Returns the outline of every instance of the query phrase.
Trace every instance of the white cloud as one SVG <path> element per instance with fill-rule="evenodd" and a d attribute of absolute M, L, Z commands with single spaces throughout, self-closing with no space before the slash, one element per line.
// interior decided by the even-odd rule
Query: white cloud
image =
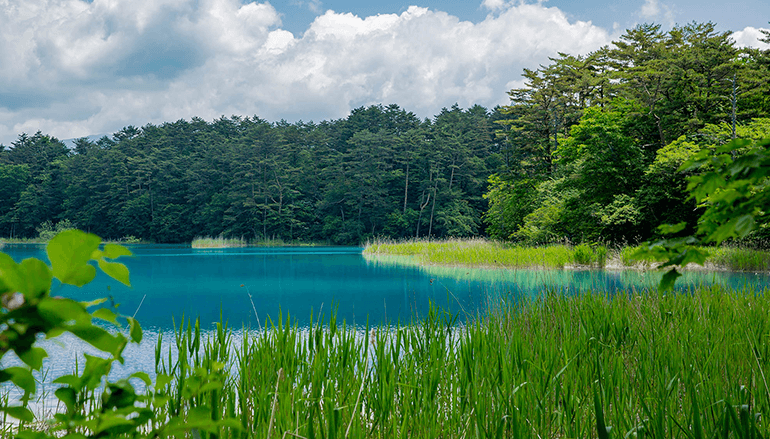
<path fill-rule="evenodd" d="M 559 9 L 538 4 L 505 4 L 479 24 L 464 21 L 446 13 L 413 6 L 401 14 L 384 14 L 361 18 L 351 14 L 328 11 L 318 17 L 300 37 L 280 28 L 280 14 L 268 3 L 242 3 L 238 0 L 96 0 L 92 3 L 76 0 L 0 0 L 0 22 L 10 24 L 0 28 L 0 142 L 8 144 L 21 132 L 42 131 L 63 138 L 114 132 L 126 125 L 140 125 L 200 116 L 209 119 L 225 114 L 256 115 L 269 120 L 323 119 L 343 117 L 354 107 L 376 103 L 395 103 L 426 118 L 456 102 L 465 107 L 478 103 L 489 107 L 507 102 L 506 91 L 521 81 L 522 68 L 547 63 L 558 51 L 579 54 L 594 50 L 610 42 L 608 32 L 587 22 L 571 21 Z"/>
<path fill-rule="evenodd" d="M 650 21 L 661 21 L 669 27 L 673 27 L 675 24 L 674 10 L 669 5 L 662 3 L 658 0 L 644 0 L 644 3 L 638 12 L 638 15 L 645 20 Z"/>
<path fill-rule="evenodd" d="M 652 19 L 657 18 L 661 11 L 660 4 L 658 0 L 645 0 L 644 4 L 640 10 L 640 15 L 647 19 Z"/>
<path fill-rule="evenodd" d="M 770 44 L 759 41 L 761 39 L 765 39 L 766 37 L 760 30 L 770 31 L 770 29 L 759 29 L 752 27 L 747 27 L 743 29 L 744 30 L 733 32 L 732 37 L 735 41 L 736 46 L 741 47 L 750 47 L 762 49 L 770 49 Z"/>
<path fill-rule="evenodd" d="M 486 8 L 494 11 L 499 10 L 505 8 L 506 4 L 505 0 L 483 0 L 482 2 L 482 6 Z"/>

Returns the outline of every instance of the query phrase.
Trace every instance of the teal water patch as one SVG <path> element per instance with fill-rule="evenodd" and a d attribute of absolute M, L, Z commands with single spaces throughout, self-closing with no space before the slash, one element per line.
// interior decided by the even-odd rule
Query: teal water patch
<path fill-rule="evenodd" d="M 55 287 L 54 294 L 85 301 L 108 296 L 124 315 L 135 315 L 146 329 L 166 331 L 183 318 L 200 317 L 203 328 L 224 319 L 233 327 L 259 328 L 280 314 L 292 316 L 301 327 L 308 324 L 311 314 L 336 312 L 339 320 L 355 326 L 402 323 L 426 313 L 431 303 L 465 316 L 476 316 L 502 301 L 535 296 L 544 290 L 555 290 L 570 293 L 585 291 L 628 292 L 641 291 L 655 287 L 661 273 L 653 271 L 546 270 L 477 268 L 430 266 L 411 266 L 381 258 L 366 260 L 357 247 L 302 247 L 203 249 L 169 245 L 130 245 L 135 257 L 122 260 L 130 269 L 133 288 L 128 288 L 100 274 L 93 282 L 80 289 L 68 286 Z M 677 282 L 680 288 L 717 284 L 737 288 L 747 286 L 760 290 L 770 285 L 767 273 L 690 272 Z M 31 256 L 45 259 L 44 247 L 32 245 L 13 245 L 3 249 L 18 261 Z"/>

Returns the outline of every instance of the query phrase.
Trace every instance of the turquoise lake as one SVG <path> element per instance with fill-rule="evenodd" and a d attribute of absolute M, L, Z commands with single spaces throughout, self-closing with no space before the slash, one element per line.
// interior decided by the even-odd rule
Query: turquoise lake
<path fill-rule="evenodd" d="M 121 259 L 129 268 L 133 288 L 128 288 L 102 274 L 84 288 L 56 285 L 52 293 L 84 301 L 110 296 L 123 315 L 136 315 L 144 330 L 144 341 L 139 345 L 129 345 L 125 351 L 126 364 L 113 369 L 111 379 L 124 377 L 140 369 L 153 375 L 155 346 L 161 335 L 163 356 L 174 353 L 172 322 L 180 323 L 183 318 L 200 317 L 202 329 L 209 330 L 222 319 L 228 322 L 236 339 L 260 328 L 271 318 L 289 314 L 301 328 L 307 326 L 313 312 L 315 319 L 320 311 L 328 318 L 330 311 L 336 310 L 338 321 L 344 320 L 364 337 L 367 321 L 370 326 L 404 323 L 427 312 L 431 303 L 459 314 L 461 320 L 468 316 L 482 315 L 491 307 L 554 289 L 568 295 L 586 291 L 607 291 L 621 295 L 640 293 L 659 282 L 660 273 L 635 271 L 515 270 L 404 266 L 389 258 L 366 259 L 358 247 L 306 247 L 199 250 L 184 246 L 160 245 L 129 246 L 136 257 Z M 40 379 L 44 391 L 54 378 L 72 372 L 77 358 L 84 352 L 96 353 L 92 348 L 66 334 L 60 338 L 42 342 L 50 354 Z M 677 282 L 681 291 L 693 286 L 717 284 L 738 288 L 748 286 L 758 290 L 770 286 L 770 277 L 765 273 L 688 272 Z M 43 245 L 9 245 L 1 249 L 18 261 L 31 256 L 47 260 Z M 54 402 L 49 391 L 37 404 L 40 411 Z"/>
<path fill-rule="evenodd" d="M 390 324 L 407 322 L 414 316 L 424 315 L 432 303 L 463 316 L 481 313 L 505 300 L 537 295 L 545 289 L 554 289 L 570 294 L 581 291 L 596 290 L 616 292 L 640 291 L 656 284 L 661 276 L 658 272 L 576 270 L 514 270 L 403 266 L 384 259 L 367 260 L 362 254 L 362 249 L 353 247 L 293 247 L 273 248 L 193 249 L 188 246 L 156 245 L 129 246 L 136 257 L 121 259 L 129 268 L 133 288 L 129 288 L 100 274 L 95 281 L 80 289 L 68 286 L 55 289 L 54 294 L 85 300 L 110 296 L 123 315 L 135 315 L 147 331 L 171 330 L 173 318 L 178 324 L 182 317 L 200 317 L 203 328 L 224 318 L 233 328 L 247 327 L 254 329 L 280 314 L 292 316 L 300 326 L 307 325 L 312 312 L 327 315 L 335 309 L 339 320 L 355 326 Z M 767 273 L 688 272 L 677 284 L 684 289 L 692 285 L 721 284 L 739 288 L 745 285 L 761 288 L 770 285 Z M 46 258 L 43 246 L 13 245 L 2 249 L 18 261 L 28 257 Z"/>

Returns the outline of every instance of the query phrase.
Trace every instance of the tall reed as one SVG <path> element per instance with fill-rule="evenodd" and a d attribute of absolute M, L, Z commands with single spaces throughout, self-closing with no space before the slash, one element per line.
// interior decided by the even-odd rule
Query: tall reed
<path fill-rule="evenodd" d="M 236 345 L 232 333 L 223 323 L 207 335 L 196 321 L 181 326 L 176 333 L 177 358 L 156 353 L 157 373 L 170 376 L 168 404 L 155 409 L 160 419 L 200 403 L 215 409 L 215 417 L 238 419 L 242 430 L 222 429 L 217 437 L 300 437 L 349 438 L 404 437 L 488 438 L 513 437 L 713 437 L 757 437 L 770 434 L 770 429 L 759 414 L 770 413 L 770 392 L 767 381 L 770 368 L 770 294 L 766 291 L 734 291 L 712 286 L 670 296 L 653 291 L 610 296 L 602 293 L 573 296 L 553 294 L 506 304 L 485 316 L 456 316 L 432 307 L 428 314 L 405 325 L 353 328 L 337 320 L 334 314 L 327 318 L 313 317 L 308 328 L 300 328 L 288 315 L 270 323 L 265 330 L 246 333 Z M 199 368 L 222 377 L 224 385 L 186 401 L 184 382 Z"/>

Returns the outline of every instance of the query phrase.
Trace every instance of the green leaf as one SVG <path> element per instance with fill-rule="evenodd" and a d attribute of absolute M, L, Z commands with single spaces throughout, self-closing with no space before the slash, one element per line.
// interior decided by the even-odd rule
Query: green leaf
<path fill-rule="evenodd" d="M 0 411 L 7 413 L 11 417 L 27 422 L 34 422 L 35 418 L 32 412 L 28 408 L 20 406 L 0 406 Z"/>
<path fill-rule="evenodd" d="M 594 389 L 594 400 L 597 434 L 600 439 L 609 439 L 608 429 L 605 423 L 602 405 L 600 397 L 596 389 Z"/>
<path fill-rule="evenodd" d="M 34 258 L 29 258 L 22 261 L 19 267 L 24 276 L 26 285 L 23 291 L 27 299 L 37 298 L 43 296 L 50 290 L 52 277 L 49 267 L 41 260 Z"/>
<path fill-rule="evenodd" d="M 118 324 L 117 320 L 117 316 L 114 312 L 107 308 L 100 308 L 93 312 L 92 315 L 94 317 L 117 325 Z"/>
<path fill-rule="evenodd" d="M 147 387 L 148 385 L 148 387 L 152 385 L 152 382 L 149 376 L 146 372 L 143 372 L 139 371 L 141 372 L 136 372 L 131 375 L 130 377 L 132 378 L 136 378 L 142 380 Z"/>
<path fill-rule="evenodd" d="M 0 278 L 4 284 L 4 288 L 8 291 L 26 293 L 26 282 L 24 278 L 24 275 L 18 264 L 8 255 L 4 253 L 0 253 Z"/>
<path fill-rule="evenodd" d="M 105 244 L 103 252 L 103 257 L 110 259 L 115 259 L 122 256 L 132 256 L 132 252 L 127 248 L 121 245 L 113 244 Z"/>
<path fill-rule="evenodd" d="M 19 358 L 26 364 L 35 370 L 41 370 L 43 361 L 48 356 L 47 352 L 43 349 L 38 347 L 32 347 L 31 349 L 19 355 Z"/>
<path fill-rule="evenodd" d="M 38 310 L 42 318 L 52 325 L 57 326 L 70 321 L 82 321 L 86 322 L 90 321 L 90 316 L 80 303 L 70 299 L 56 298 L 47 298 L 40 301 L 38 305 Z"/>
<path fill-rule="evenodd" d="M 80 304 L 84 306 L 86 308 L 99 305 L 106 302 L 109 299 L 105 298 L 100 298 L 92 301 L 84 302 L 80 302 Z"/>
<path fill-rule="evenodd" d="M 129 425 L 133 425 L 133 422 L 121 416 L 107 413 L 108 414 L 103 414 L 99 417 L 99 421 L 96 428 L 94 428 L 94 433 L 97 435 L 107 430 L 115 427 Z"/>
<path fill-rule="evenodd" d="M 101 240 L 98 236 L 77 230 L 67 230 L 60 233 L 50 240 L 47 246 L 47 253 L 52 267 L 53 275 L 63 283 L 79 286 L 85 285 L 95 277 L 95 268 L 88 263 L 94 250 L 97 250 Z"/>
<path fill-rule="evenodd" d="M 71 413 L 75 411 L 76 397 L 76 392 L 74 388 L 68 387 L 60 387 L 55 392 L 56 397 L 67 407 L 67 411 Z"/>
<path fill-rule="evenodd" d="M 98 264 L 101 270 L 106 274 L 116 280 L 130 287 L 129 275 L 129 271 L 125 265 L 120 263 L 114 262 L 109 262 L 103 259 L 99 259 Z"/>
<path fill-rule="evenodd" d="M 660 291 L 667 291 L 672 289 L 674 285 L 677 278 L 682 275 L 673 267 L 672 269 L 665 273 L 662 277 L 659 287 Z"/>
<path fill-rule="evenodd" d="M 125 346 L 126 340 L 124 336 L 120 334 L 113 335 L 107 331 L 90 323 L 78 323 L 67 328 L 69 332 L 98 349 L 118 357 Z"/>
<path fill-rule="evenodd" d="M 172 379 L 170 376 L 163 374 L 158 374 L 156 377 L 156 390 L 161 389 L 165 387 L 169 384 L 171 383 Z"/>
<path fill-rule="evenodd" d="M 28 393 L 33 394 L 36 388 L 35 384 L 35 380 L 31 373 L 28 369 L 21 367 L 10 367 L 0 371 L 0 382 L 12 381 L 12 382 L 21 389 Z"/>
<path fill-rule="evenodd" d="M 55 379 L 53 382 L 55 384 L 61 384 L 69 386 L 79 390 L 81 381 L 79 376 L 72 374 L 68 375 L 65 375 Z"/>
<path fill-rule="evenodd" d="M 662 234 L 673 234 L 683 231 L 687 224 L 686 222 L 681 222 L 675 225 L 665 224 L 659 226 L 658 229 Z"/>
<path fill-rule="evenodd" d="M 129 317 L 128 320 L 130 327 L 130 336 L 132 341 L 136 343 L 140 343 L 143 337 L 143 332 L 139 323 L 136 319 Z"/>

